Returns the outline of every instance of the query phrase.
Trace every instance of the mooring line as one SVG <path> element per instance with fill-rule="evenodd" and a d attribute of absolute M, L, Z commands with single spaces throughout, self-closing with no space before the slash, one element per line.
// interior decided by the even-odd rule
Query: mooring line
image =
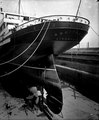
<path fill-rule="evenodd" d="M 44 39 L 45 36 L 47 32 L 50 25 L 50 22 L 52 21 L 49 21 L 48 25 L 42 38 L 38 45 L 31 55 L 28 57 L 26 61 L 21 64 L 20 66 L 13 70 L 7 73 L 0 76 L 0 77 L 4 77 L 11 74 L 16 71 L 18 70 L 28 62 L 35 53 L 41 44 Z"/>
<path fill-rule="evenodd" d="M 40 31 L 36 37 L 34 41 L 33 39 L 33 41 L 25 50 L 15 57 L 10 60 L 6 61 L 7 62 L 0 63 L 0 65 L 3 65 L 13 61 L 19 57 L 27 51 L 35 42 L 41 33 L 44 27 L 46 22 L 45 22 L 42 27 Z"/>

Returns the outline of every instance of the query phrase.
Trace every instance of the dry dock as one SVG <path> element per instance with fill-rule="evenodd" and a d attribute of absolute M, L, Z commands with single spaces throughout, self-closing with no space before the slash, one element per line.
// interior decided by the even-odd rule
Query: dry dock
<path fill-rule="evenodd" d="M 58 114 L 60 115 L 54 115 L 53 113 L 53 117 L 52 120 L 99 120 L 99 100 L 98 96 L 99 80 L 99 74 L 98 76 L 99 70 L 99 49 L 84 49 L 80 50 L 76 49 L 75 50 L 71 50 L 61 55 L 56 58 L 56 66 L 60 77 L 62 81 L 66 81 L 62 83 L 63 99 L 63 106 L 62 113 Z M 30 120 L 48 120 L 48 119 L 45 114 L 39 111 L 40 110 L 32 112 L 28 110 L 26 111 L 21 107 L 23 103 L 23 101 L 19 99 L 13 98 L 9 95 L 8 94 L 5 99 L 5 95 L 5 91 L 0 90 L 0 120 L 21 120 L 25 119 Z M 9 110 L 5 108 L 5 103 L 7 103 L 12 107 Z M 71 87 L 71 85 L 73 85 L 72 87 L 79 91 L 75 91 L 69 87 Z"/>
<path fill-rule="evenodd" d="M 74 93 L 72 89 L 68 87 L 66 87 L 62 89 L 63 93 L 63 106 L 62 113 L 58 115 L 52 115 L 54 116 L 52 120 L 99 120 L 99 104 L 89 99 L 82 95 L 78 92 L 76 91 L 75 93 L 76 97 L 74 97 Z M 43 113 L 39 111 L 32 112 L 27 110 L 25 113 L 25 110 L 21 108 L 23 107 L 21 107 L 23 103 L 22 102 L 21 100 L 13 98 L 9 96 L 6 97 L 6 100 L 3 94 L 3 92 L 0 92 L 0 120 L 26 120 L 24 119 L 31 120 L 49 120 L 44 113 Z M 11 106 L 11 110 L 10 108 L 9 110 L 5 109 L 5 103 L 9 103 L 9 105 Z M 27 111 L 27 115 L 26 113 Z"/>
<path fill-rule="evenodd" d="M 78 91 L 79 91 L 91 99 L 97 101 L 95 102 L 99 102 L 99 99 L 97 93 L 99 86 L 99 48 L 86 48 L 88 49 L 83 48 L 81 49 L 72 49 L 61 55 L 56 58 L 56 64 L 58 65 L 56 65 L 59 75 L 62 80 L 71 84 L 75 86 Z"/>

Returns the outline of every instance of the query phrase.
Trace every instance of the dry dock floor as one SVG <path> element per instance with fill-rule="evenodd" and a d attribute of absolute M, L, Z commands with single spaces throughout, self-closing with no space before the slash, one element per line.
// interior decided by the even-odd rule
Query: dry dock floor
<path fill-rule="evenodd" d="M 89 99 L 82 95 L 78 92 L 76 91 L 75 93 L 76 97 L 74 97 L 74 93 L 72 89 L 68 87 L 65 87 L 61 90 L 63 90 L 63 107 L 62 114 L 56 115 L 54 115 L 53 120 L 99 120 L 99 104 Z M 48 119 L 44 114 L 39 111 L 36 112 L 36 111 L 33 113 L 29 111 L 27 111 L 27 116 L 24 110 L 20 109 L 22 105 L 22 101 L 21 101 L 18 99 L 13 98 L 9 96 L 6 97 L 6 100 L 3 93 L 4 93 L 4 91 L 0 91 L 0 120 L 26 120 L 24 119 L 29 120 L 48 120 Z M 12 106 L 12 110 L 10 112 L 6 110 L 4 106 L 5 102 L 7 102 Z"/>

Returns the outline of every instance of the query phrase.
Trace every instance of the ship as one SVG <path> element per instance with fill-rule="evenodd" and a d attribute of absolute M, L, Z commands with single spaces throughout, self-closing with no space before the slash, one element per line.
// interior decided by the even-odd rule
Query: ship
<path fill-rule="evenodd" d="M 75 15 L 76 16 L 70 15 L 53 15 L 36 18 L 30 16 L 1 11 L 0 15 L 4 16 L 0 23 L 0 81 L 5 90 L 13 96 L 16 97 L 23 98 L 25 99 L 30 93 L 29 88 L 33 87 L 34 86 L 40 86 L 45 89 L 47 93 L 46 100 L 47 105 L 52 112 L 56 114 L 58 114 L 62 111 L 63 103 L 63 97 L 61 85 L 60 81 L 55 64 L 54 57 L 57 56 L 67 50 L 78 44 L 88 32 L 90 21 L 86 18 Z"/>

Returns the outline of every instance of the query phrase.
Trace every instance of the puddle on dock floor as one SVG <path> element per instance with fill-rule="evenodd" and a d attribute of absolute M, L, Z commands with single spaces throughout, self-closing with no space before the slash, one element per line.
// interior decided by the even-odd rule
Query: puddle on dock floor
<path fill-rule="evenodd" d="M 61 90 L 63 90 L 63 107 L 62 114 L 58 115 L 55 115 L 55 120 L 78 120 L 76 119 L 83 120 L 81 119 L 88 120 L 99 120 L 99 104 L 87 98 L 80 94 L 81 93 L 76 92 L 76 98 L 74 97 L 74 93 L 72 89 L 68 87 L 65 87 Z M 27 116 L 24 110 L 20 110 L 20 108 L 22 105 L 22 100 L 13 98 L 9 96 L 6 97 L 6 100 L 5 98 L 2 90 L 0 93 L 0 120 L 6 120 L 4 119 L 11 120 L 15 119 L 20 120 L 18 119 L 23 120 L 23 119 L 40 120 L 48 120 L 48 119 L 44 114 L 40 113 L 40 111 L 37 113 L 33 113 L 29 111 L 27 111 Z M 8 112 L 9 111 L 5 110 L 4 105 L 6 101 L 9 102 L 9 103 L 12 107 L 12 111 L 11 111 L 12 113 L 7 114 Z"/>

